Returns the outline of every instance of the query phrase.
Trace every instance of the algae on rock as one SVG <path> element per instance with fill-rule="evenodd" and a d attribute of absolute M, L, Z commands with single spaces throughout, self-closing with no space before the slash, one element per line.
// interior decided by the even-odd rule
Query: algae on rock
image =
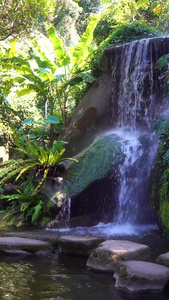
<path fill-rule="evenodd" d="M 76 159 L 79 161 L 70 165 L 68 169 L 68 174 L 64 177 L 70 184 L 70 198 L 80 193 L 88 187 L 91 183 L 104 177 L 110 173 L 111 177 L 112 176 L 118 177 L 118 173 L 117 166 L 123 161 L 124 155 L 121 149 L 120 142 L 119 138 L 114 134 L 108 134 L 97 137 L 91 145 L 77 156 Z"/>

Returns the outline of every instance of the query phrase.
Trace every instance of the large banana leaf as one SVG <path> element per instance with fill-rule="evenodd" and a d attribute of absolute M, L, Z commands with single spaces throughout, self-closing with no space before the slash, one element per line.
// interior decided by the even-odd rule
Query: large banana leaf
<path fill-rule="evenodd" d="M 54 74 L 53 74 L 47 70 L 43 68 L 40 68 L 35 70 L 42 80 L 45 81 L 49 80 L 51 82 L 54 78 Z"/>
<path fill-rule="evenodd" d="M 76 46 L 72 54 L 72 58 L 71 62 L 74 67 L 79 66 L 85 59 L 88 55 L 88 49 L 92 41 L 93 37 L 93 32 L 97 24 L 100 19 L 100 16 L 98 15 L 93 15 L 93 16 L 87 27 L 86 31 L 85 32 L 82 36 L 80 41 Z"/>
<path fill-rule="evenodd" d="M 58 61 L 60 67 L 65 66 L 67 66 L 70 62 L 70 58 L 68 54 L 64 48 L 63 49 L 63 44 L 62 40 L 58 38 L 55 29 L 52 27 L 48 29 L 47 32 L 53 47 L 55 55 Z"/>
<path fill-rule="evenodd" d="M 35 91 L 35 90 L 27 88 L 23 89 L 18 89 L 17 94 L 18 97 L 20 97 L 30 94 L 30 93 L 34 93 Z"/>

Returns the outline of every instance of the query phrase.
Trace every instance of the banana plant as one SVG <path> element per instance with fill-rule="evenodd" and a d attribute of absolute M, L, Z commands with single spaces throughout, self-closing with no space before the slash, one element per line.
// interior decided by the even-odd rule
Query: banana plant
<path fill-rule="evenodd" d="M 16 43 L 11 44 L 11 47 L 9 53 L 9 57 L 2 61 L 2 68 L 6 75 L 12 74 L 13 78 L 13 82 L 19 84 L 19 88 L 17 94 L 18 96 L 22 96 L 34 92 L 42 99 L 46 106 L 45 116 L 47 116 L 47 106 L 50 106 L 50 115 L 53 115 L 56 102 L 60 110 L 64 126 L 67 124 L 68 118 L 69 101 L 71 97 L 71 88 L 78 82 L 82 81 L 89 82 L 93 82 L 94 78 L 90 74 L 89 70 L 86 71 L 86 59 L 91 49 L 90 47 L 93 37 L 93 32 L 99 20 L 99 15 L 93 15 L 85 32 L 76 46 L 65 50 L 62 40 L 58 38 L 57 33 L 53 27 L 50 27 L 47 31 L 48 37 L 52 47 L 52 55 L 49 54 L 47 50 L 43 47 L 37 39 L 35 42 L 35 47 L 30 50 L 29 54 L 26 54 L 16 48 Z M 51 140 L 52 138 L 52 131 L 53 125 L 51 125 Z"/>

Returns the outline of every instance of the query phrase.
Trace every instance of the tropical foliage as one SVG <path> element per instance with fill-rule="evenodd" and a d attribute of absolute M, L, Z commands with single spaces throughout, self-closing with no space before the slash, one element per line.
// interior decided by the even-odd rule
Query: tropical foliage
<path fill-rule="evenodd" d="M 99 19 L 99 15 L 94 15 L 80 41 L 75 47 L 70 47 L 69 51 L 64 49 L 62 40 L 58 38 L 54 28 L 50 27 L 47 31 L 52 47 L 51 53 L 36 40 L 34 48 L 30 49 L 28 55 L 16 48 L 16 41 L 12 42 L 8 57 L 2 60 L 1 64 L 4 76 L 5 76 L 4 72 L 6 69 L 6 77 L 10 74 L 13 78 L 13 83 L 19 86 L 17 93 L 18 97 L 34 92 L 40 98 L 42 103 L 44 103 L 45 111 L 45 118 L 47 118 L 47 108 L 49 104 L 50 115 L 54 115 L 54 105 L 58 105 L 61 115 L 63 124 L 66 125 L 68 120 L 68 114 L 69 104 L 71 97 L 71 90 L 73 86 L 80 82 L 91 82 L 95 80 L 86 69 L 86 65 L 85 61 L 89 53 L 89 47 L 92 41 L 92 35 L 95 27 Z M 51 133 L 51 140 L 52 138 L 52 131 Z"/>
<path fill-rule="evenodd" d="M 18 225 L 24 222 L 33 223 L 40 221 L 44 222 L 50 220 L 44 217 L 49 216 L 49 212 L 51 203 L 45 196 L 41 194 L 41 189 L 44 182 L 48 175 L 54 177 L 61 176 L 61 173 L 64 172 L 65 168 L 60 166 L 61 161 L 66 159 L 62 157 L 65 151 L 64 146 L 67 142 L 59 141 L 54 141 L 52 147 L 48 149 L 47 145 L 40 146 L 38 142 L 33 140 L 22 141 L 16 133 L 15 135 L 15 150 L 21 155 L 17 160 L 11 159 L 2 163 L 0 167 L 0 184 L 3 188 L 4 183 L 14 182 L 19 183 L 20 187 L 16 189 L 16 193 L 11 195 L 1 195 L 0 199 L 7 199 L 11 204 L 7 211 L 5 217 L 10 224 L 11 224 L 22 215 L 21 221 Z"/>
<path fill-rule="evenodd" d="M 95 31 L 94 35 L 94 39 L 98 45 L 110 35 L 115 26 L 120 25 L 127 24 L 131 24 L 134 22 L 142 22 L 146 24 L 154 27 L 159 30 L 164 32 L 168 32 L 169 24 L 168 20 L 169 4 L 168 0 L 162 0 L 158 1 L 154 0 L 143 0 L 139 1 L 133 0 L 123 0 L 115 1 L 117 0 L 107 1 L 102 1 L 103 8 L 101 18 Z"/>
<path fill-rule="evenodd" d="M 27 181 L 24 187 L 16 189 L 16 193 L 11 195 L 1 195 L 0 197 L 1 199 L 5 199 L 9 202 L 9 206 L 6 211 L 4 219 L 6 220 L 8 225 L 12 225 L 14 224 L 18 227 L 24 224 L 37 224 L 45 225 L 49 221 L 51 216 L 50 215 L 49 210 L 50 212 L 51 201 L 43 198 L 45 197 L 40 193 L 32 194 L 33 191 L 35 187 L 32 183 Z"/>
<path fill-rule="evenodd" d="M 53 11 L 55 1 L 53 0 L 10 0 L 12 1 L 6 0 L 0 0 L 0 13 L 1 17 L 0 22 L 0 41 L 4 40 L 11 36 L 13 36 L 30 33 L 30 31 L 38 26 L 38 22 L 41 19 L 46 19 Z"/>

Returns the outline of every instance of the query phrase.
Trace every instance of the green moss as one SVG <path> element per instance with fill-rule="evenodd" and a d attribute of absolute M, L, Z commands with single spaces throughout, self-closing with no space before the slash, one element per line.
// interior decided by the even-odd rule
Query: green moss
<path fill-rule="evenodd" d="M 164 227 L 165 231 L 167 234 L 168 236 L 169 232 L 169 201 L 162 201 L 160 204 L 160 217 L 162 224 Z"/>
<path fill-rule="evenodd" d="M 69 167 L 68 172 L 65 179 L 69 181 L 71 186 L 70 191 L 70 196 L 78 194 L 82 191 L 89 185 L 93 182 L 102 178 L 109 173 L 114 175 L 118 177 L 117 166 L 122 160 L 124 156 L 122 152 L 120 147 L 120 143 L 118 139 L 115 135 L 109 136 L 104 135 L 99 137 L 95 139 L 92 145 L 84 151 L 77 157 L 78 161 Z"/>

